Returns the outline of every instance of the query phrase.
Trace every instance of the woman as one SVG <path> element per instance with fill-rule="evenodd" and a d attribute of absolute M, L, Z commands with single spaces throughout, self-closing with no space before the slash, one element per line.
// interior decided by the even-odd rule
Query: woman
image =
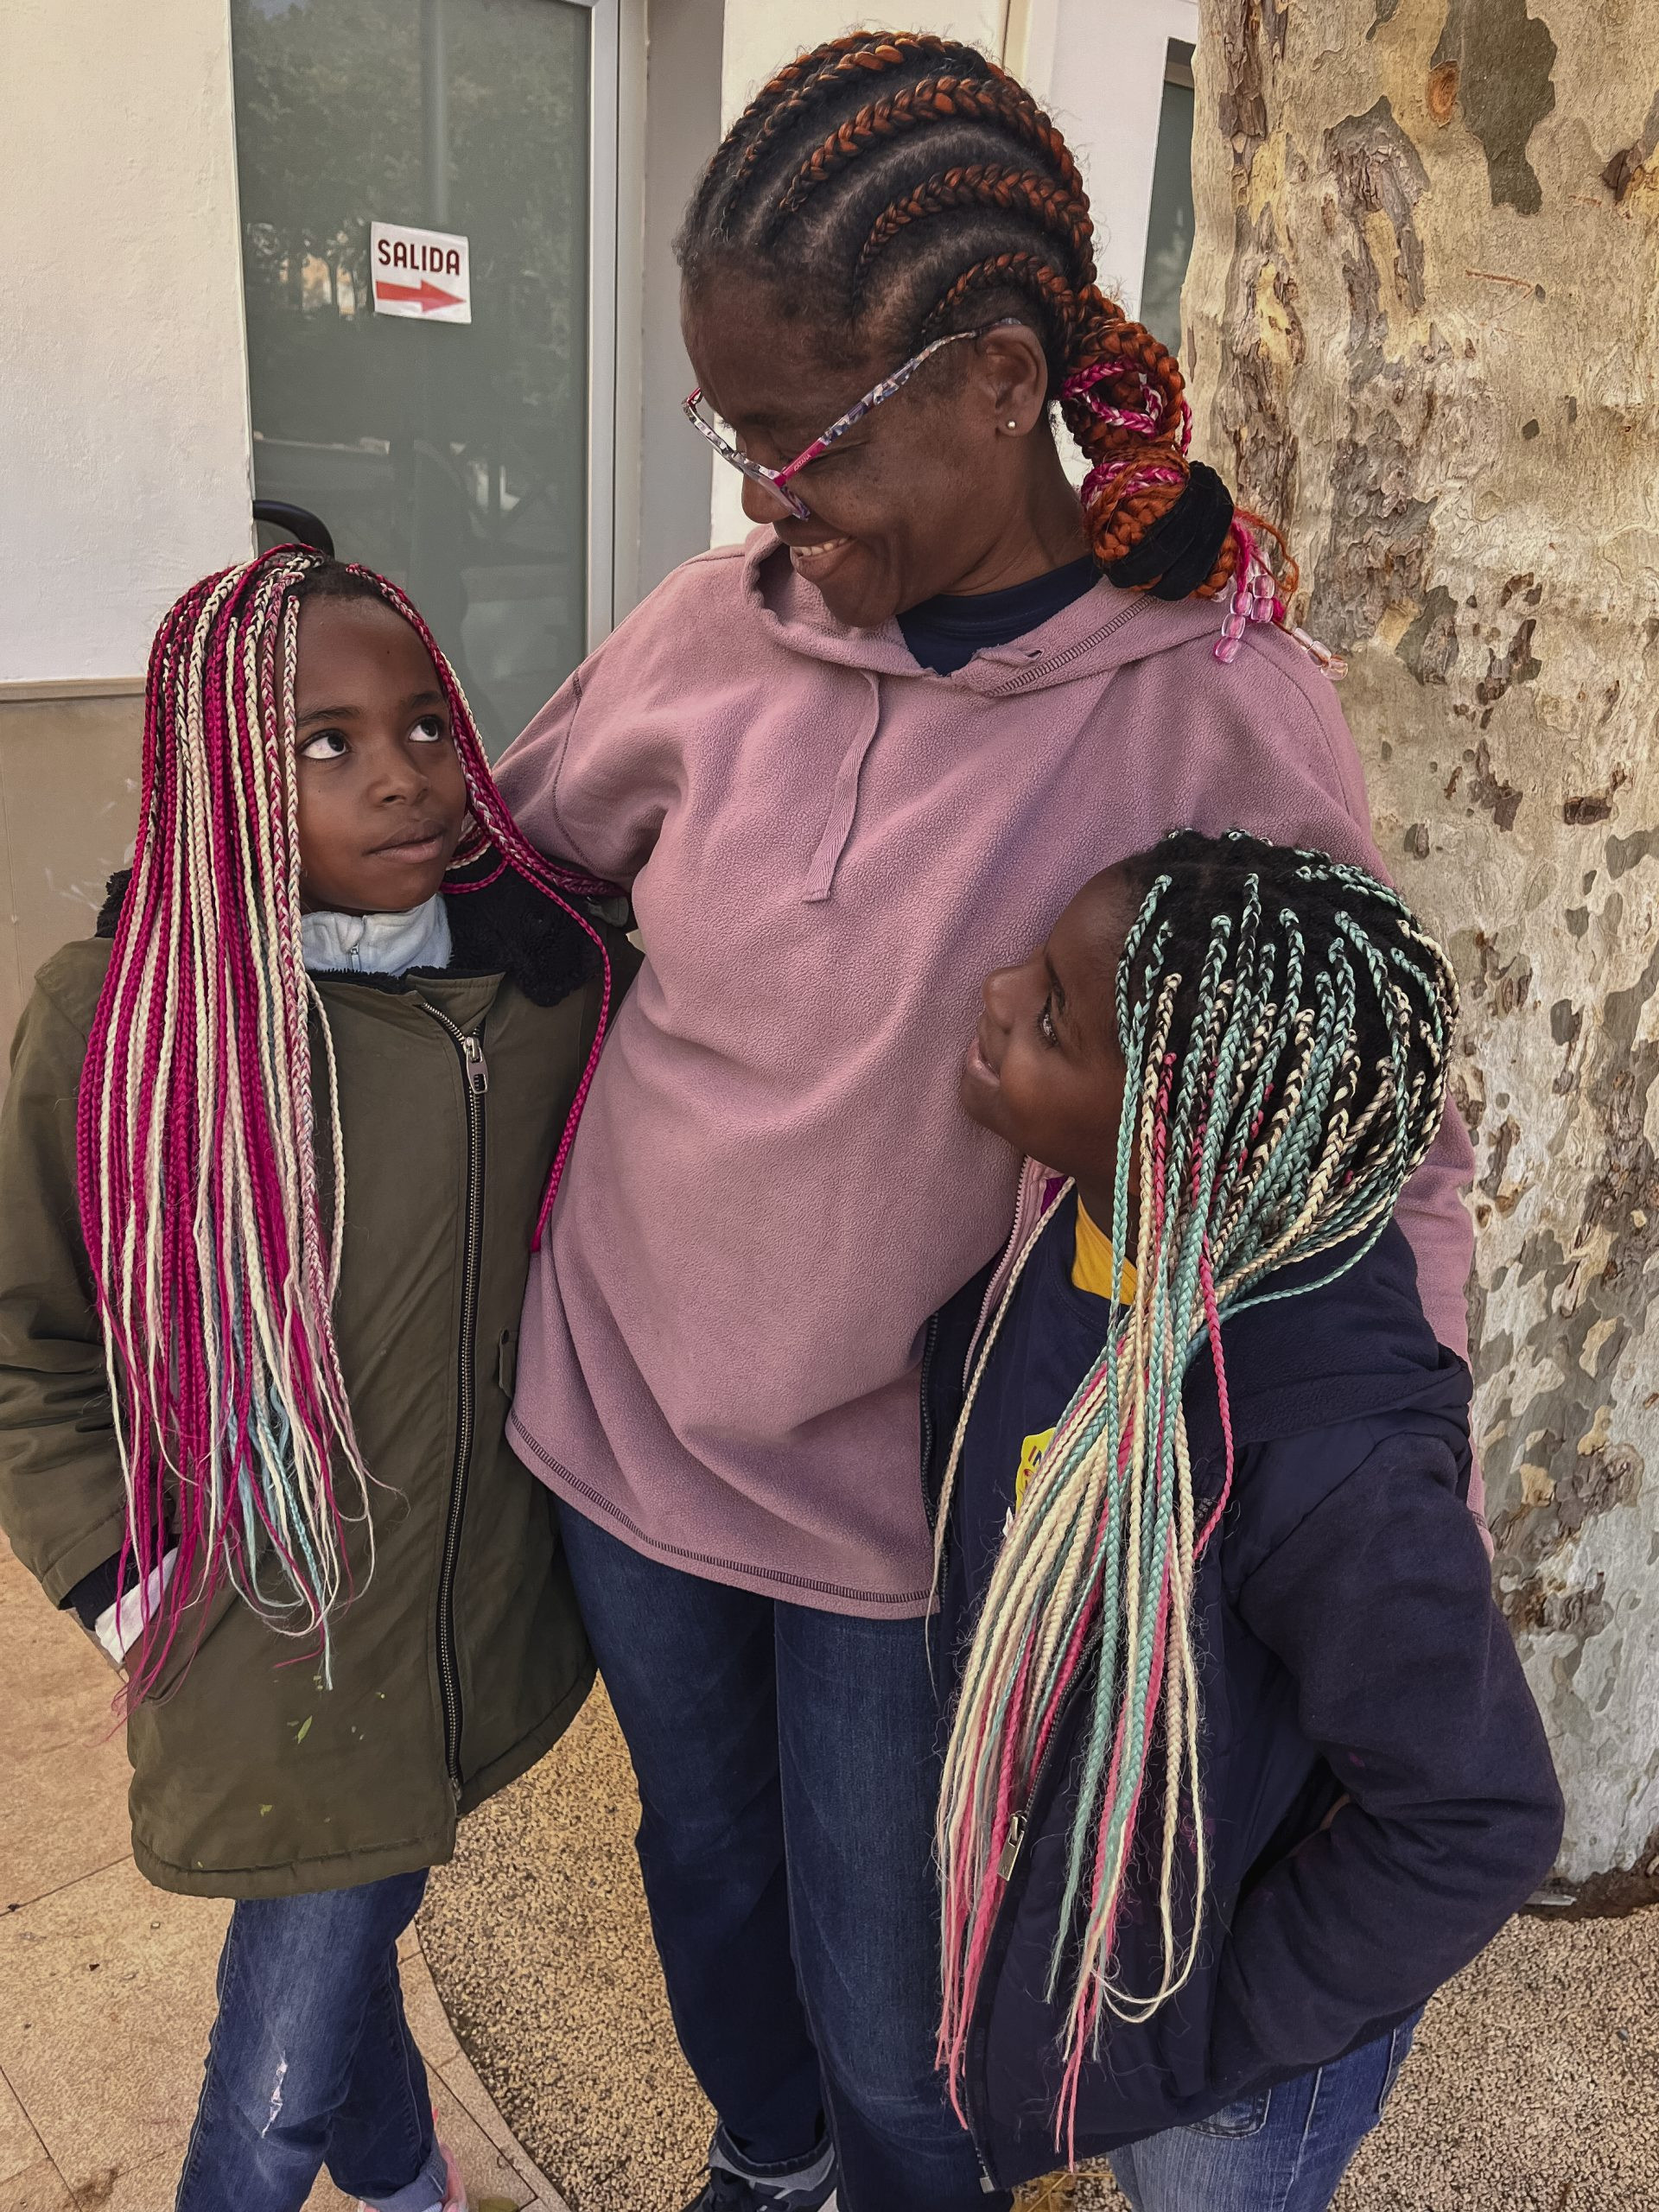
<path fill-rule="evenodd" d="M 918 1367 L 930 1314 L 1000 1246 L 1015 1166 L 957 1106 L 956 1079 L 983 973 L 1021 957 L 1083 880 L 1179 824 L 1313 845 L 1376 868 L 1362 774 L 1325 673 L 1271 617 L 1274 584 L 1218 480 L 1185 459 L 1185 412 L 1174 361 L 1094 288 L 1087 207 L 1071 156 L 1028 94 L 969 47 L 870 32 L 819 48 L 783 70 L 732 129 L 696 195 L 681 241 L 683 331 L 701 385 L 689 410 L 745 480 L 752 537 L 683 566 L 575 674 L 501 763 L 501 787 L 537 843 L 632 887 L 648 961 L 619 1019 L 580 1131 L 580 1160 L 528 1294 L 512 1434 L 557 1496 L 578 1595 L 640 1781 L 640 1859 L 680 2040 L 720 2119 L 699 2209 L 823 2206 L 839 2183 L 841 2212 L 950 2212 L 995 2202 L 933 2071 L 938 1979 L 930 1854 L 938 1721 L 923 1639 L 931 1554 L 918 1475 Z M 1464 1354 L 1468 1141 L 1452 1119 L 1401 1206 L 1428 1315 L 1445 1344 Z M 1093 465 L 1081 506 L 1062 468 L 1049 413 L 1055 397 Z"/>

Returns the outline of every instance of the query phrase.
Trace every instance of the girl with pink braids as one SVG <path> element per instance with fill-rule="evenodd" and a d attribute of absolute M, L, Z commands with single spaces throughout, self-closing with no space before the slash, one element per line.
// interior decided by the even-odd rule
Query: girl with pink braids
<path fill-rule="evenodd" d="M 136 1860 L 162 1888 L 236 1899 L 219 1973 L 219 2007 L 177 2212 L 299 2212 L 321 2167 L 376 2212 L 461 2212 L 464 2187 L 434 2132 L 424 2073 L 401 2007 L 396 1947 L 463 1814 L 533 1764 L 578 1711 L 593 1676 L 550 1504 L 504 1439 L 524 1274 L 593 1071 L 627 947 L 595 907 L 607 886 L 538 860 L 512 827 L 452 672 L 413 607 L 385 580 L 288 545 L 188 590 L 162 622 L 149 663 L 142 793 L 133 868 L 115 880 L 97 934 L 47 963 L 17 1033 L 0 1147 L 0 1522 L 55 1605 L 73 1610 L 124 1675 Z"/>

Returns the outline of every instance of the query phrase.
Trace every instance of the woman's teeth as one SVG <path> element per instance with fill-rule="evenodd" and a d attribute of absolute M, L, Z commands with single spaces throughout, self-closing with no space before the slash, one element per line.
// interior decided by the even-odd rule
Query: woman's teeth
<path fill-rule="evenodd" d="M 839 550 L 851 542 L 847 537 L 839 537 L 830 540 L 812 544 L 795 544 L 791 547 L 791 556 L 797 562 L 810 562 L 820 559 Z"/>

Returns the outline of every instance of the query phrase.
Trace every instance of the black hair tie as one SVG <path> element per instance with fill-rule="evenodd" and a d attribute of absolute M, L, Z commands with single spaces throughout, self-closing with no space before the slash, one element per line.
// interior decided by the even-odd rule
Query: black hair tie
<path fill-rule="evenodd" d="M 1153 595 L 1166 601 L 1185 599 L 1204 584 L 1213 573 L 1234 518 L 1235 503 L 1222 479 L 1205 463 L 1191 463 L 1188 480 L 1179 497 L 1129 551 L 1103 570 L 1108 580 L 1121 589 L 1149 586 Z"/>

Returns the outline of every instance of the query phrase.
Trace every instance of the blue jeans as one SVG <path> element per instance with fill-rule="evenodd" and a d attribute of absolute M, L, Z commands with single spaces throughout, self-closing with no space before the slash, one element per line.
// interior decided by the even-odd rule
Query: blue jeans
<path fill-rule="evenodd" d="M 1320 2068 L 1224 2108 L 1197 2125 L 1168 2130 L 1110 2155 L 1111 2171 L 1134 2212 L 1325 2212 L 1362 2139 L 1376 2125 L 1408 2053 L 1419 2015 L 1379 2039 Z"/>
<path fill-rule="evenodd" d="M 213 2031 L 203 2088 L 175 2201 L 175 2212 L 300 2212 L 324 2164 L 341 2191 L 385 2212 L 427 2212 L 444 2200 L 444 2163 L 435 2144 L 424 2067 L 404 2018 L 397 1956 L 397 1940 L 417 1910 L 427 1878 L 423 1871 L 334 1891 L 236 1904 L 217 1974 L 219 2011 Z"/>
<path fill-rule="evenodd" d="M 938 1779 L 938 1715 L 921 1621 L 876 1622 L 827 1613 L 721 1586 L 644 1558 L 569 1507 L 560 1508 L 565 1548 L 591 1640 L 633 1763 L 643 1805 L 639 1856 L 676 2028 L 687 2059 L 747 2167 L 783 2174 L 810 2162 L 827 2124 L 837 2150 L 841 2212 L 982 2212 L 1011 2200 L 982 2190 L 973 2144 L 948 2109 L 935 2065 L 939 1982 L 932 1828 Z"/>

